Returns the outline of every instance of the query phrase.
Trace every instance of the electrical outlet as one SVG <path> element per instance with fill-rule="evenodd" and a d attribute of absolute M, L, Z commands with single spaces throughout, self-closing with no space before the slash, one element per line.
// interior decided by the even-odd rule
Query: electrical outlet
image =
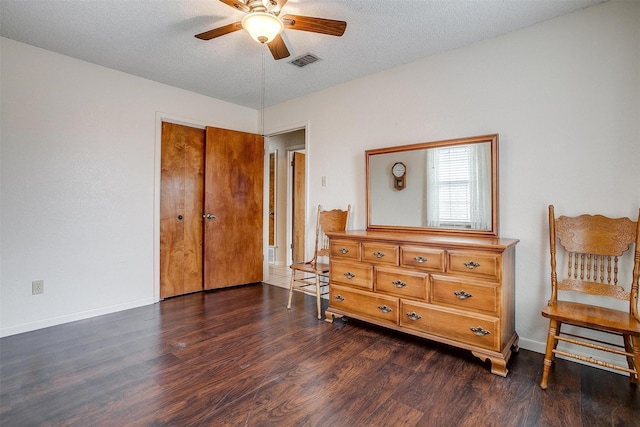
<path fill-rule="evenodd" d="M 43 294 L 44 292 L 44 281 L 42 280 L 32 281 L 32 295 Z"/>

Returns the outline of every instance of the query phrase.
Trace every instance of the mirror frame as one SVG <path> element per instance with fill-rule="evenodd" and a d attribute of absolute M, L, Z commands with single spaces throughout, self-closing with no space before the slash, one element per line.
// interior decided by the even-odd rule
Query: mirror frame
<path fill-rule="evenodd" d="M 453 139 L 374 149 L 365 150 L 366 190 L 367 230 L 405 231 L 444 234 L 463 236 L 474 236 L 499 237 L 499 201 L 498 134 L 485 135 Z M 490 230 L 477 230 L 437 227 L 421 227 L 398 225 L 377 225 L 371 223 L 372 213 L 370 179 L 370 158 L 375 155 L 395 153 L 439 147 L 478 143 L 490 142 L 491 158 L 491 210 L 492 214 Z"/>

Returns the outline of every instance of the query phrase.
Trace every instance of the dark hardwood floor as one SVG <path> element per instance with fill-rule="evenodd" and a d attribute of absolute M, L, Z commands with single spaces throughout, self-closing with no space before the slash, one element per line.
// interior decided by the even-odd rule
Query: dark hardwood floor
<path fill-rule="evenodd" d="M 547 391 L 539 389 L 543 355 L 522 350 L 512 358 L 507 379 L 490 374 L 488 366 L 467 352 L 355 321 L 328 323 L 315 319 L 315 300 L 297 293 L 291 310 L 286 309 L 287 290 L 263 284 L 258 284 L 168 299 L 158 304 L 0 339 L 0 424 L 4 426 L 286 426 L 640 426 L 640 393 L 627 377 L 559 359 L 552 372 Z"/>

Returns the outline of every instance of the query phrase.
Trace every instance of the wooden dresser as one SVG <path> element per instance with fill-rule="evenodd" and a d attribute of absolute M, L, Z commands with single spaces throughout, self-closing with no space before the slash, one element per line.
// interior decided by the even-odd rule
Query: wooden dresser
<path fill-rule="evenodd" d="M 455 237 L 433 234 L 365 230 L 328 233 L 330 240 L 330 300 L 325 319 L 332 323 L 335 317 L 350 317 L 469 350 L 478 358 L 491 361 L 491 372 L 505 377 L 507 373 L 507 366 L 512 350 L 517 351 L 518 337 L 515 330 L 515 246 L 519 240 L 496 238 Z"/>

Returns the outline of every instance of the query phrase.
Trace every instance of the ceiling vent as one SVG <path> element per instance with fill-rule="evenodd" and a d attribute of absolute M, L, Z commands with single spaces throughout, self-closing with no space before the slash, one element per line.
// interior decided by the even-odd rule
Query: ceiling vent
<path fill-rule="evenodd" d="M 288 62 L 299 67 L 303 67 L 318 61 L 322 59 L 313 54 L 309 53 L 307 53 L 292 60 Z"/>

